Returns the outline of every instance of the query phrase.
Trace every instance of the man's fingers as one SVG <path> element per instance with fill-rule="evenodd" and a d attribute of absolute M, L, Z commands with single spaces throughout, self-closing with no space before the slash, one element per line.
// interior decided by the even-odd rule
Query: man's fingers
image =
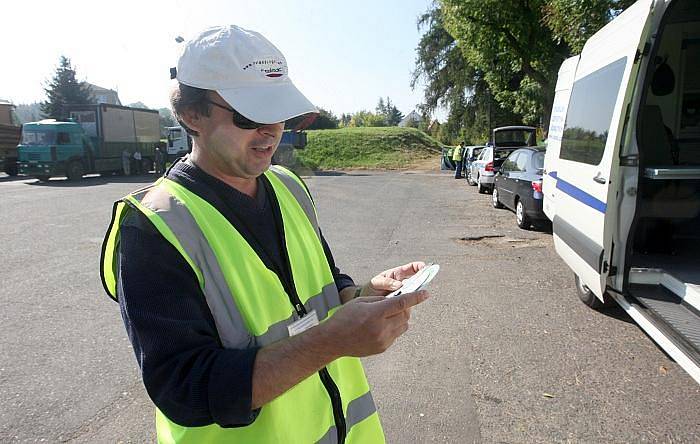
<path fill-rule="evenodd" d="M 428 292 L 422 289 L 421 291 L 399 295 L 395 297 L 385 299 L 385 300 L 378 303 L 383 304 L 384 312 L 384 316 L 387 317 L 396 314 L 425 301 L 429 296 Z"/>
<path fill-rule="evenodd" d="M 374 290 L 385 291 L 393 291 L 398 289 L 402 286 L 402 282 L 391 277 L 379 275 L 371 279 L 370 285 Z"/>
<path fill-rule="evenodd" d="M 402 280 L 406 279 L 412 276 L 425 267 L 425 263 L 421 261 L 416 261 L 401 266 L 394 269 L 392 275 L 395 279 Z"/>
<path fill-rule="evenodd" d="M 385 300 L 387 298 L 384 296 L 363 296 L 355 299 L 356 301 L 364 303 L 377 302 Z"/>

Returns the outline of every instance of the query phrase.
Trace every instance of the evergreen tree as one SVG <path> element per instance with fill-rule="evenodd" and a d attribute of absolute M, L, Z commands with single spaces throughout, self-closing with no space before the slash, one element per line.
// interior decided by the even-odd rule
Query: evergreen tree
<path fill-rule="evenodd" d="M 388 126 L 397 126 L 403 118 L 402 113 L 398 109 L 391 101 L 388 96 L 386 100 L 385 111 L 384 115 Z"/>
<path fill-rule="evenodd" d="M 69 57 L 61 56 L 55 73 L 53 78 L 44 89 L 48 100 L 41 104 L 41 111 L 44 117 L 58 119 L 67 117 L 68 113 L 65 105 L 84 104 L 95 103 L 89 86 L 84 82 L 79 82 L 76 78 L 76 72 L 72 66 Z"/>
<path fill-rule="evenodd" d="M 403 116 L 399 110 L 394 106 L 389 97 L 387 97 L 385 102 L 384 98 L 380 97 L 378 103 L 376 107 L 376 114 L 383 117 L 385 122 L 387 126 L 396 126 L 402 120 Z"/>

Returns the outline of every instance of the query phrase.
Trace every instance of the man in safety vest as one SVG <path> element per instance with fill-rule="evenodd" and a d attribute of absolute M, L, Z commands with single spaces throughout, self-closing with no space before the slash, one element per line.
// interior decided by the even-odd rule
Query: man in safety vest
<path fill-rule="evenodd" d="M 313 202 L 303 180 L 287 169 L 270 164 L 285 127 L 297 118 L 306 122 L 318 111 L 296 88 L 288 77 L 286 60 L 279 50 L 260 34 L 234 26 L 208 28 L 186 44 L 176 70 L 177 85 L 170 100 L 180 124 L 194 139 L 192 153 L 172 166 L 160 180 L 117 201 L 102 250 L 102 280 L 107 293 L 118 302 L 149 395 L 155 404 L 158 442 L 225 443 L 273 442 L 278 443 L 371 443 L 384 441 L 383 431 L 359 357 L 384 352 L 408 327 L 411 307 L 429 297 L 425 291 L 383 298 L 426 265 L 417 261 L 381 273 L 360 287 L 336 267 L 332 255 L 319 227 Z"/>
<path fill-rule="evenodd" d="M 453 160 L 455 164 L 455 179 L 461 179 L 462 177 L 463 162 L 464 150 L 464 142 L 460 142 L 459 146 L 454 148 L 453 155 Z"/>

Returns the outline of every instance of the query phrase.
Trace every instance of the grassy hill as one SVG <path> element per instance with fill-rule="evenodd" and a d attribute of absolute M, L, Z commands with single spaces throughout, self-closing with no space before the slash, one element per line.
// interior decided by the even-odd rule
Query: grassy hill
<path fill-rule="evenodd" d="M 314 169 L 373 168 L 386 168 L 390 169 L 411 167 L 411 165 L 429 158 L 438 158 L 442 145 L 433 138 L 414 128 L 384 127 L 375 128 L 346 128 L 334 130 L 316 130 L 308 131 L 308 143 L 305 149 L 295 151 L 296 157 L 304 166 Z"/>

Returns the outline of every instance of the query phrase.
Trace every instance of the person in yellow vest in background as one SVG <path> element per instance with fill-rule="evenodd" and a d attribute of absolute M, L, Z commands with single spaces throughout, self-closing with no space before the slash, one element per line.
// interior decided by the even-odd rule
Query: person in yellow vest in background
<path fill-rule="evenodd" d="M 465 146 L 464 148 L 464 142 L 460 142 L 459 146 L 454 148 L 452 158 L 455 164 L 455 179 L 462 179 L 463 159 Z"/>
<path fill-rule="evenodd" d="M 182 127 L 193 137 L 192 152 L 149 187 L 131 193 L 115 203 L 112 221 L 105 237 L 101 261 L 102 281 L 108 295 L 119 302 L 123 319 L 139 365 L 146 390 L 156 406 L 156 434 L 160 443 L 382 443 L 385 435 L 359 358 L 384 352 L 407 329 L 411 308 L 429 297 L 425 291 L 384 298 L 425 265 L 417 261 L 382 272 L 361 286 L 339 270 L 318 224 L 314 203 L 304 182 L 290 170 L 270 164 L 285 127 L 307 125 L 318 111 L 289 80 L 286 60 L 280 51 L 259 33 L 231 25 L 206 29 L 186 44 L 177 65 L 171 105 Z"/>

